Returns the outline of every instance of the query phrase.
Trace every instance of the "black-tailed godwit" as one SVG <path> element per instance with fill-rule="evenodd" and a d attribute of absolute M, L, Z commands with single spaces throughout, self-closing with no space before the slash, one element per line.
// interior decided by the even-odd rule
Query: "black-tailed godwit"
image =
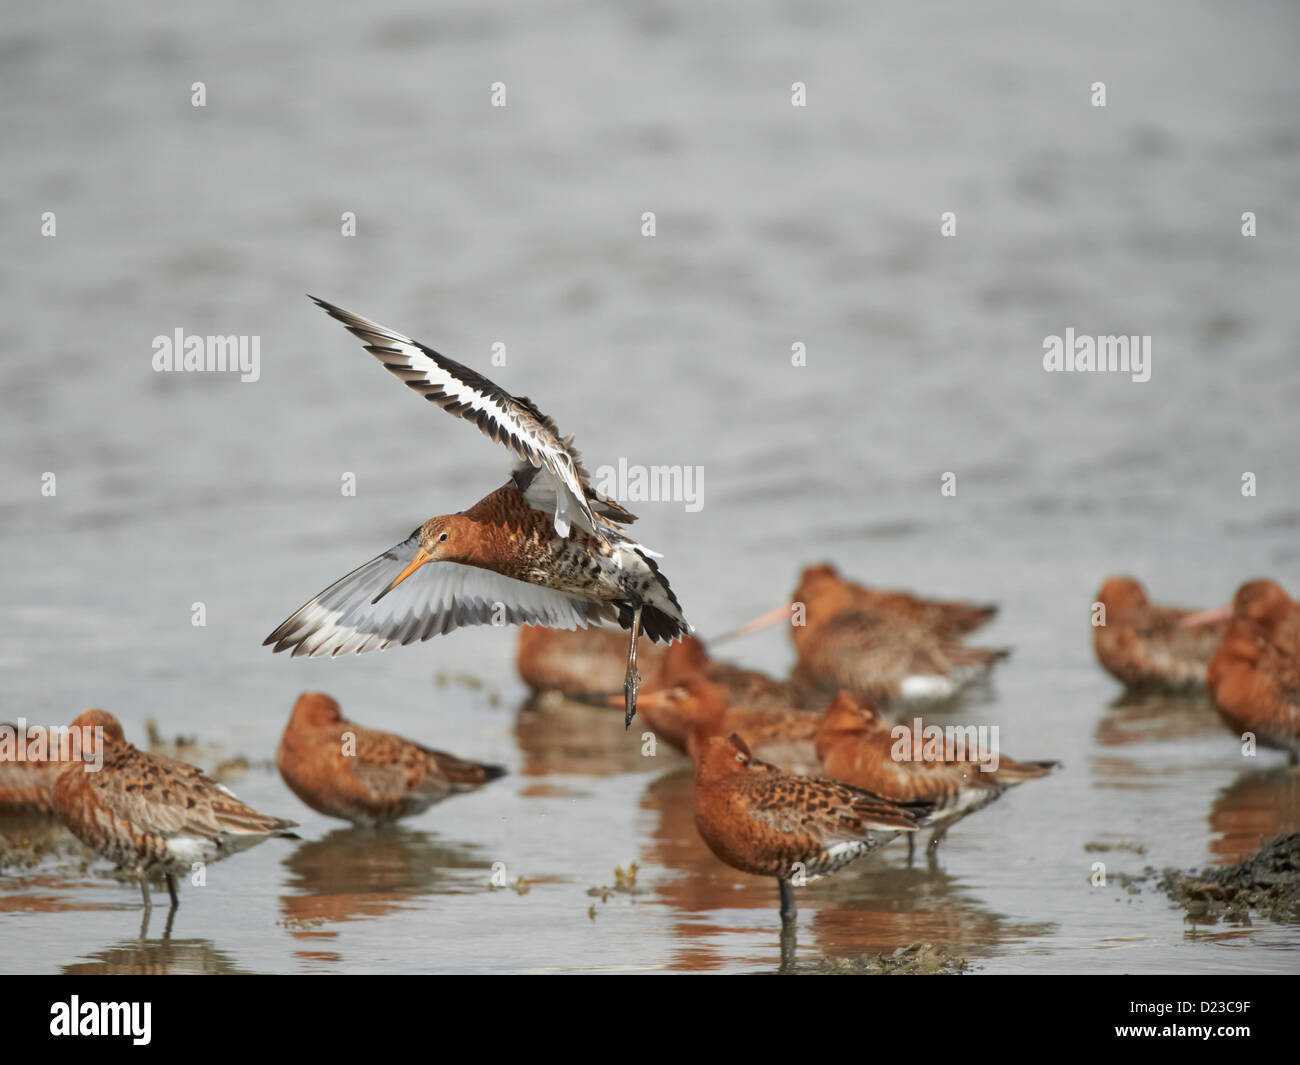
<path fill-rule="evenodd" d="M 1010 654 L 1007 650 L 966 647 L 959 636 L 986 623 L 995 613 L 997 607 L 922 599 L 903 592 L 881 592 L 847 582 L 829 564 L 807 567 L 789 604 L 759 617 L 729 635 L 741 635 L 780 621 L 788 622 L 798 661 L 791 678 L 796 690 L 823 692 L 822 706 L 837 690 L 846 689 L 871 699 L 915 703 L 937 702 L 952 698 L 970 684 L 986 676 L 994 663 Z"/>
<path fill-rule="evenodd" d="M 831 564 L 824 563 L 804 567 L 792 602 L 807 603 L 809 599 L 817 600 L 819 614 L 825 618 L 847 610 L 864 610 L 900 616 L 948 637 L 960 637 L 986 625 L 997 615 L 998 607 L 994 604 L 978 604 L 922 598 L 905 591 L 872 588 L 845 579 Z M 728 636 L 739 635 L 790 619 L 790 604 L 784 604 L 748 623 Z"/>
<path fill-rule="evenodd" d="M 927 824 L 934 806 L 927 802 L 897 803 L 849 785 L 819 778 L 793 775 L 754 758 L 741 738 L 735 735 L 709 738 L 697 754 L 695 781 L 695 823 L 702 838 L 718 859 L 743 872 L 777 878 L 780 891 L 780 914 L 785 925 L 797 916 L 793 885 L 833 873 L 905 831 L 913 831 Z"/>
<path fill-rule="evenodd" d="M 0 724 L 0 812 L 46 814 L 53 813 L 53 786 L 62 766 L 56 733 L 43 728 L 14 724 Z"/>
<path fill-rule="evenodd" d="M 929 844 L 931 857 L 947 830 L 959 820 L 994 801 L 1011 786 L 1047 775 L 1060 764 L 1052 761 L 1018 762 L 993 751 L 984 752 L 964 748 L 960 751 L 946 741 L 941 752 L 924 751 L 921 759 L 911 757 L 915 745 L 909 742 L 901 745 L 894 726 L 882 720 L 875 708 L 855 699 L 849 692 L 841 691 L 821 718 L 815 743 L 825 776 L 900 802 L 923 800 L 934 803 L 936 815 Z M 914 837 L 909 836 L 909 859 L 913 853 Z M 996 768 L 990 756 L 997 756 Z"/>
<path fill-rule="evenodd" d="M 1100 665 L 1129 688 L 1139 690 L 1195 691 L 1205 688 L 1206 666 L 1227 629 L 1227 618 L 1212 618 L 1207 613 L 1151 604 L 1142 585 L 1132 577 L 1111 577 L 1104 583 L 1095 600 L 1105 608 L 1104 624 L 1097 624 L 1101 617 L 1094 618 L 1093 636 L 1095 653 Z M 1188 619 L 1207 618 L 1202 624 L 1188 623 Z"/>
<path fill-rule="evenodd" d="M 319 300 L 314 302 L 350 330 L 383 365 L 409 387 L 447 411 L 472 422 L 520 459 L 507 483 L 464 511 L 431 517 L 405 540 L 326 588 L 277 627 L 264 642 L 276 650 L 312 656 L 368 651 L 430 638 L 461 626 L 481 624 L 528 624 L 570 629 L 609 622 L 631 631 L 624 680 L 626 721 L 634 716 L 639 675 L 636 666 L 637 638 L 642 632 L 653 641 L 668 642 L 691 630 L 676 598 L 650 551 L 621 531 L 636 517 L 594 489 L 570 436 L 561 437 L 554 422 L 525 397 L 515 397 L 476 372 L 399 333 Z"/>
<path fill-rule="evenodd" d="M 118 719 L 101 710 L 87 710 L 72 721 L 72 728 L 95 729 L 103 744 L 92 759 L 83 745 L 82 761 L 66 763 L 54 783 L 54 810 L 73 835 L 104 857 L 137 874 L 146 910 L 152 907 L 148 885 L 151 876 L 164 875 L 174 910 L 178 903 L 176 878 L 274 837 L 299 839 L 291 830 L 297 823 L 263 814 L 240 802 L 230 791 L 187 763 L 140 751 L 126 741 Z M 102 752 L 102 766 L 87 772 L 85 761 L 96 761 Z"/>
<path fill-rule="evenodd" d="M 716 736 L 738 735 L 757 758 L 799 775 L 822 775 L 814 744 L 820 720 L 818 712 L 789 707 L 753 706 L 732 703 L 727 686 L 709 681 L 703 674 L 698 674 L 673 687 L 643 692 L 641 699 L 642 713 L 647 723 L 659 738 L 694 758 L 705 741 Z"/>
<path fill-rule="evenodd" d="M 361 727 L 343 717 L 338 702 L 324 693 L 304 693 L 297 699 L 275 756 L 282 779 L 307 806 L 326 815 L 369 827 L 418 814 L 451 795 L 471 791 L 505 774 L 502 767 L 469 761 L 412 742 L 394 734 Z"/>
<path fill-rule="evenodd" d="M 623 687 L 627 639 L 620 630 L 597 628 L 566 630 L 527 625 L 520 628 L 516 654 L 516 665 L 519 676 L 533 692 L 558 691 L 570 699 L 600 701 Z M 637 663 L 644 689 L 655 685 L 666 648 L 641 637 L 638 642 Z"/>
<path fill-rule="evenodd" d="M 1279 584 L 1270 580 L 1255 580 L 1242 585 L 1234 596 L 1229 626 L 1207 669 L 1207 682 L 1211 699 L 1226 723 L 1240 736 L 1251 732 L 1258 744 L 1287 751 L 1291 764 L 1300 763 L 1300 602 L 1293 601 Z"/>

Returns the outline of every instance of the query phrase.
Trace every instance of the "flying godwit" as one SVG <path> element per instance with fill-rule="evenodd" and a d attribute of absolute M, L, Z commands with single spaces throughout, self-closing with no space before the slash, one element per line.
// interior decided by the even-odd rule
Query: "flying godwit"
<path fill-rule="evenodd" d="M 797 776 L 755 759 L 742 739 L 734 734 L 707 740 L 696 758 L 695 819 L 698 831 L 715 856 L 732 867 L 751 874 L 777 878 L 780 891 L 780 911 L 783 924 L 790 924 L 797 914 L 792 885 L 831 874 L 897 836 L 927 824 L 934 805 L 928 802 L 896 803 L 856 787 L 824 779 Z"/>
<path fill-rule="evenodd" d="M 1105 608 L 1104 623 L 1093 626 L 1094 649 L 1099 662 L 1106 670 L 1131 689 L 1196 690 L 1204 688 L 1207 664 L 1227 629 L 1228 620 L 1184 609 L 1151 604 L 1142 585 L 1132 577 L 1111 577 L 1103 585 L 1095 600 Z M 1202 624 L 1186 624 L 1189 618 L 1207 618 Z"/>
<path fill-rule="evenodd" d="M 338 702 L 323 693 L 304 693 L 298 698 L 275 756 L 282 779 L 306 805 L 325 815 L 371 826 L 418 814 L 451 795 L 473 790 L 505 774 L 503 767 L 477 763 L 422 746 L 395 735 L 359 726 L 343 718 Z"/>
<path fill-rule="evenodd" d="M 561 437 L 554 422 L 525 397 L 515 397 L 472 370 L 403 335 L 317 299 L 315 303 L 352 332 L 383 365 L 408 386 L 449 412 L 472 422 L 520 458 L 508 482 L 463 512 L 432 517 L 403 541 L 328 587 L 278 626 L 264 642 L 277 652 L 292 648 L 293 656 L 357 653 L 430 638 L 461 626 L 480 624 L 530 624 L 569 629 L 612 621 L 631 632 L 624 681 L 626 722 L 633 720 L 639 677 L 636 666 L 638 634 L 666 643 L 691 630 L 676 598 L 650 551 L 621 532 L 636 517 L 592 488 L 571 436 Z"/>
<path fill-rule="evenodd" d="M 1281 586 L 1270 580 L 1255 580 L 1242 585 L 1234 596 L 1229 627 L 1207 668 L 1207 683 L 1211 699 L 1226 723 L 1239 735 L 1252 732 L 1260 745 L 1286 750 L 1292 764 L 1300 763 L 1300 603 L 1292 601 Z M 1227 612 L 1226 608 L 1209 614 L 1217 616 Z"/>
<path fill-rule="evenodd" d="M 821 718 L 815 743 L 825 776 L 900 802 L 924 800 L 934 802 L 936 815 L 928 849 L 931 856 L 948 829 L 959 820 L 994 801 L 1011 786 L 1047 775 L 1060 764 L 1052 761 L 1018 762 L 999 754 L 996 768 L 986 772 L 981 767 L 980 752 L 946 745 L 939 758 L 900 758 L 894 727 L 882 720 L 874 707 L 858 702 L 849 692 L 841 691 Z M 909 861 L 913 853 L 914 837 L 909 835 Z M 909 742 L 901 751 L 909 755 L 913 745 Z"/>
<path fill-rule="evenodd" d="M 86 710 L 72 722 L 72 728 L 95 729 L 102 738 L 102 767 L 90 772 L 80 761 L 64 765 L 54 785 L 54 809 L 67 828 L 84 844 L 138 876 L 146 911 L 152 907 L 148 886 L 150 876 L 164 874 L 174 910 L 178 904 L 176 877 L 190 874 L 197 864 L 208 865 L 272 837 L 299 839 L 290 830 L 297 823 L 264 815 L 243 804 L 227 789 L 187 763 L 141 751 L 126 742 L 118 719 L 101 710 Z M 88 753 L 83 746 L 81 753 L 84 762 Z"/>

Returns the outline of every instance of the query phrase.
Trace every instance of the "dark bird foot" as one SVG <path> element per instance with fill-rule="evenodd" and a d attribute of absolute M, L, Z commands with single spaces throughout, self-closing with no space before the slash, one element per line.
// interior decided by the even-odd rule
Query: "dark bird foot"
<path fill-rule="evenodd" d="M 640 673 L 634 670 L 626 676 L 624 686 L 625 708 L 625 729 L 629 728 L 636 711 L 636 699 L 641 679 Z"/>

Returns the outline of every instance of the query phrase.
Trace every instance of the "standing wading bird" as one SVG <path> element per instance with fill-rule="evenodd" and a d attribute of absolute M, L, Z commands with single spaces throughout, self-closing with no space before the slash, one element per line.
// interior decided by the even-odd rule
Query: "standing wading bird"
<path fill-rule="evenodd" d="M 694 758 L 708 738 L 736 733 L 756 757 L 797 775 L 825 776 L 814 745 L 822 717 L 817 712 L 791 707 L 753 706 L 733 703 L 725 685 L 709 681 L 703 674 L 697 674 L 677 686 L 644 692 L 641 699 L 643 718 L 657 737 Z"/>
<path fill-rule="evenodd" d="M 746 634 L 783 620 L 788 622 L 798 661 L 791 680 L 798 690 L 820 689 L 827 693 L 818 705 L 825 705 L 836 691 L 844 689 L 877 701 L 903 704 L 938 702 L 953 698 L 967 686 L 986 677 L 995 663 L 1009 655 L 1009 650 L 965 647 L 959 636 L 985 624 L 996 614 L 996 606 L 922 599 L 903 592 L 881 592 L 845 581 L 828 564 L 805 568 L 790 603 L 753 620 L 724 638 Z"/>
<path fill-rule="evenodd" d="M 636 668 L 637 639 L 641 632 L 655 642 L 669 642 L 691 631 L 674 593 L 653 559 L 658 556 L 622 532 L 636 517 L 592 488 L 571 436 L 561 437 L 554 422 L 525 397 L 515 397 L 472 370 L 403 335 L 312 297 L 313 301 L 357 336 L 385 367 L 408 386 L 449 412 L 472 422 L 520 458 L 508 482 L 463 512 L 431 517 L 405 540 L 326 588 L 276 628 L 263 642 L 277 652 L 292 648 L 293 656 L 357 653 L 430 638 L 462 626 L 490 623 L 572 628 L 614 621 L 631 634 L 624 678 L 625 721 L 631 725 L 640 678 Z"/>
<path fill-rule="evenodd" d="M 53 790 L 55 781 L 64 764 L 60 759 L 58 739 L 51 739 L 49 730 L 0 722 L 0 813 L 22 813 L 49 814 L 53 812 Z M 22 757 L 17 757 L 21 739 Z M 10 739 L 9 745 L 3 742 L 6 737 Z M 14 752 L 13 757 L 4 749 Z"/>
<path fill-rule="evenodd" d="M 1188 609 L 1151 604 L 1141 583 L 1129 576 L 1107 578 L 1096 597 L 1106 612 L 1093 629 L 1094 648 L 1099 664 L 1131 690 L 1195 691 L 1206 687 L 1206 667 L 1228 628 L 1228 616 L 1217 611 L 1194 612 Z"/>
<path fill-rule="evenodd" d="M 207 865 L 255 845 L 272 836 L 296 840 L 295 822 L 264 815 L 241 802 L 227 789 L 188 763 L 143 752 L 126 742 L 121 725 L 113 715 L 94 709 L 85 711 L 72 722 L 72 729 L 95 729 L 103 766 L 89 771 L 84 747 L 81 760 L 67 762 L 55 781 L 53 804 L 55 812 L 75 837 L 98 853 L 137 874 L 146 911 L 152 907 L 148 886 L 150 876 L 165 875 L 173 910 L 179 905 L 175 877 L 190 874 L 198 863 Z"/>
<path fill-rule="evenodd" d="M 505 774 L 501 766 L 473 762 L 410 741 L 393 734 L 359 726 L 343 717 L 339 703 L 324 693 L 303 693 L 297 700 L 278 746 L 276 760 L 282 779 L 306 805 L 323 814 L 366 826 L 377 826 L 420 813 L 451 795 L 472 791 Z"/>
<path fill-rule="evenodd" d="M 907 742 L 895 738 L 895 728 L 883 721 L 873 705 L 859 702 L 848 691 L 841 691 L 821 718 L 816 736 L 816 753 L 823 765 L 822 775 L 870 791 L 895 801 L 927 800 L 935 803 L 936 813 L 928 849 L 931 859 L 948 829 L 966 816 L 993 802 L 1012 786 L 1048 775 L 1061 764 L 1054 761 L 1019 762 L 1001 755 L 994 763 L 988 759 L 989 752 L 966 747 L 964 736 L 959 750 L 951 739 L 946 739 L 936 757 L 909 758 Z M 915 836 L 908 835 L 909 862 L 913 856 Z"/>
<path fill-rule="evenodd" d="M 1238 735 L 1253 734 L 1259 745 L 1287 751 L 1291 765 L 1300 764 L 1300 602 L 1293 601 L 1279 584 L 1270 580 L 1253 580 L 1240 586 L 1231 605 L 1183 620 L 1189 626 L 1205 618 L 1213 621 L 1225 616 L 1231 618 L 1227 632 L 1207 667 L 1207 681 L 1210 697 L 1226 724 Z"/>
<path fill-rule="evenodd" d="M 746 743 L 734 732 L 728 738 L 711 737 L 697 750 L 695 766 L 695 822 L 700 835 L 716 857 L 740 871 L 778 879 L 782 925 L 790 925 L 797 914 L 792 885 L 797 881 L 829 875 L 902 833 L 929 825 L 935 805 L 928 801 L 895 802 L 855 787 L 825 779 L 792 775 L 753 757 Z"/>
<path fill-rule="evenodd" d="M 619 690 L 622 683 L 625 654 L 624 638 L 620 630 L 599 628 L 564 630 L 535 626 L 522 626 L 519 631 L 515 664 L 520 678 L 534 692 L 561 692 L 567 699 L 604 701 L 605 697 Z M 643 638 L 638 641 L 638 665 L 643 685 L 654 685 L 666 649 Z"/>

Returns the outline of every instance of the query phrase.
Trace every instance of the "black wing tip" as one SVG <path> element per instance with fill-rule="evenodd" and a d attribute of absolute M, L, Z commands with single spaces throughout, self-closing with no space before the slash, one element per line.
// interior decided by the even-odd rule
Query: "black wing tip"
<path fill-rule="evenodd" d="M 366 323 L 366 321 L 353 313 L 308 293 L 307 297 L 331 317 L 343 324 L 347 328 L 352 329 L 354 324 Z"/>

